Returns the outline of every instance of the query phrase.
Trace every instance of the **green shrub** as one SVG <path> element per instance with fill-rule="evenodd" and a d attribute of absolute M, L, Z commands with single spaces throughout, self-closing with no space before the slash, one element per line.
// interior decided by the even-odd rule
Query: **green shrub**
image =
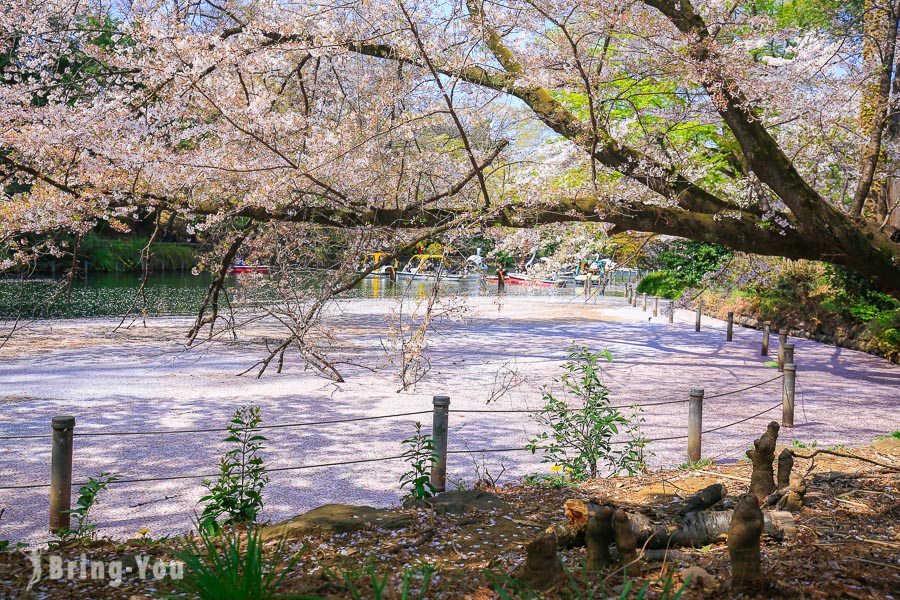
<path fill-rule="evenodd" d="M 408 487 L 409 491 L 405 494 L 404 499 L 414 501 L 435 496 L 435 490 L 430 481 L 430 466 L 437 458 L 433 437 L 422 433 L 421 422 L 415 424 L 416 432 L 414 436 L 402 442 L 407 448 L 401 456 L 409 467 L 408 471 L 402 474 L 400 478 L 401 490 Z"/>
<path fill-rule="evenodd" d="M 636 412 L 627 416 L 610 404 L 608 389 L 601 381 L 600 359 L 613 360 L 609 350 L 595 353 L 584 347 L 572 347 L 562 368 L 566 371 L 557 381 L 562 384 L 564 397 L 557 398 L 548 387 L 544 388 L 544 406 L 534 417 L 545 430 L 532 439 L 526 447 L 534 454 L 540 448 L 543 452 L 543 462 L 552 464 L 562 474 L 567 474 L 574 482 L 599 476 L 601 469 L 616 474 L 622 471 L 635 475 L 643 466 L 642 450 L 645 442 L 638 436 L 639 419 Z M 627 434 L 629 438 L 613 443 L 611 438 L 618 434 Z"/>
<path fill-rule="evenodd" d="M 263 507 L 262 490 L 269 479 L 260 453 L 266 438 L 259 434 L 260 410 L 258 406 L 244 406 L 236 410 L 228 427 L 229 435 L 223 440 L 233 444 L 233 448 L 224 455 L 220 462 L 220 473 L 215 483 L 204 479 L 203 484 L 210 492 L 199 500 L 206 503 L 201 514 L 199 525 L 202 531 L 214 535 L 222 531 L 222 525 L 253 524 Z"/>
<path fill-rule="evenodd" d="M 637 292 L 670 299 L 676 299 L 680 297 L 686 288 L 686 285 L 678 281 L 673 273 L 666 271 L 658 271 L 647 275 L 640 281 L 637 287 Z"/>

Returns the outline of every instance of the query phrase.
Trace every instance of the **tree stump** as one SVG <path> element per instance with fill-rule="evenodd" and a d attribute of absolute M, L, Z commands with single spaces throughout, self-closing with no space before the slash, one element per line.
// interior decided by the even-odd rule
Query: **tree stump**
<path fill-rule="evenodd" d="M 794 463 L 794 456 L 792 451 L 786 448 L 779 454 L 777 476 L 777 489 L 781 489 L 790 485 L 791 474 Z"/>
<path fill-rule="evenodd" d="M 585 539 L 587 554 L 586 561 L 588 570 L 599 571 L 611 564 L 610 545 L 614 540 L 612 522 L 613 510 L 607 506 L 601 506 L 588 520 L 585 532 Z"/>
<path fill-rule="evenodd" d="M 560 559 L 557 554 L 557 540 L 555 535 L 545 533 L 525 545 L 526 553 L 526 562 L 513 573 L 513 577 L 525 583 L 538 590 L 546 590 L 550 588 L 564 576 L 564 570 Z"/>
<path fill-rule="evenodd" d="M 758 498 L 755 494 L 750 493 L 741 497 L 733 513 L 728 533 L 727 545 L 731 561 L 731 568 L 733 584 L 738 588 L 751 588 L 758 585 L 762 582 L 760 539 L 763 529 L 764 521 Z"/>
<path fill-rule="evenodd" d="M 754 441 L 754 448 L 745 453 L 752 462 L 753 467 L 751 476 L 750 493 L 755 495 L 760 502 L 764 500 L 777 489 L 774 477 L 774 452 L 780 425 L 773 420 L 768 426 L 766 431 L 761 437 Z"/>
<path fill-rule="evenodd" d="M 619 553 L 621 567 L 627 570 L 630 568 L 631 572 L 640 572 L 640 565 L 638 564 L 637 547 L 637 538 L 627 513 L 621 509 L 617 509 L 613 515 L 612 524 L 612 528 L 614 540 Z"/>

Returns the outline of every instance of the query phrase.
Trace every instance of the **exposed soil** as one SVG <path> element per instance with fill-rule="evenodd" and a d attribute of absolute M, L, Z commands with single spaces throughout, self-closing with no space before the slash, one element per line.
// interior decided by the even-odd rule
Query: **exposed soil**
<path fill-rule="evenodd" d="M 288 553 L 303 549 L 301 558 L 287 576 L 279 591 L 329 599 L 353 598 L 352 584 L 363 598 L 374 598 L 371 577 L 362 574 L 370 563 L 379 579 L 388 575 L 388 598 L 401 598 L 403 571 L 414 572 L 425 563 L 434 569 L 427 591 L 421 594 L 422 578 L 410 578 L 413 597 L 484 600 L 501 597 L 496 590 L 505 589 L 515 598 L 514 585 L 504 577 L 524 560 L 522 545 L 547 526 L 563 519 L 562 502 L 573 497 L 600 498 L 632 512 L 646 512 L 661 508 L 715 481 L 727 484 L 730 501 L 746 491 L 750 472 L 749 463 L 712 465 L 695 470 L 666 470 L 629 478 L 593 480 L 573 488 L 548 489 L 512 483 L 492 490 L 508 504 L 505 509 L 454 516 L 436 515 L 425 509 L 397 509 L 413 516 L 412 526 L 396 531 L 375 529 L 353 533 L 308 535 L 290 542 Z M 796 532 L 779 541 L 764 538 L 762 552 L 766 583 L 742 598 L 897 598 L 900 583 L 900 443 L 888 440 L 851 452 L 898 468 L 885 469 L 847 458 L 819 455 L 814 462 L 798 459 L 793 469 L 801 473 L 812 467 L 804 506 L 795 516 Z M 0 553 L 0 598 L 28 597 L 54 599 L 85 598 L 143 600 L 167 589 L 167 580 L 149 583 L 127 575 L 119 587 L 88 580 L 39 581 L 28 596 L 20 596 L 33 571 L 27 558 L 15 552 Z M 653 596 L 660 591 L 659 580 L 670 575 L 680 585 L 685 567 L 698 565 L 713 577 L 695 578 L 683 598 L 714 598 L 739 597 L 729 586 L 729 558 L 724 542 L 698 549 L 680 549 L 680 557 L 662 562 L 648 562 L 633 589 L 648 581 Z M 165 559 L 165 545 L 99 543 L 89 548 L 64 549 L 63 557 L 76 560 L 83 553 L 90 559 L 135 561 L 135 554 L 148 553 Z M 578 567 L 584 559 L 583 547 L 561 552 L 572 576 L 571 582 L 534 598 L 603 598 L 595 579 L 586 583 Z M 612 571 L 604 574 L 603 587 L 608 594 L 619 597 L 623 583 L 621 576 Z"/>

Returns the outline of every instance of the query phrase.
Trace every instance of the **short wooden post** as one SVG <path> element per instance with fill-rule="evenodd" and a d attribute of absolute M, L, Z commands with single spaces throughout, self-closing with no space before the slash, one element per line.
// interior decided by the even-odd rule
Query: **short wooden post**
<path fill-rule="evenodd" d="M 449 410 L 450 400 L 449 396 L 433 396 L 433 419 L 432 438 L 434 442 L 436 457 L 431 466 L 431 484 L 436 492 L 442 492 L 446 490 L 447 453 L 448 439 Z"/>
<path fill-rule="evenodd" d="M 733 341 L 734 314 L 733 312 L 727 312 L 727 320 L 726 341 Z"/>
<path fill-rule="evenodd" d="M 793 362 L 784 363 L 783 398 L 783 411 L 782 426 L 792 428 L 794 419 L 795 386 L 796 384 L 796 366 Z"/>
<path fill-rule="evenodd" d="M 778 371 L 783 373 L 784 359 L 784 348 L 787 341 L 788 333 L 788 329 L 779 329 L 779 343 L 778 366 Z"/>
<path fill-rule="evenodd" d="M 505 277 L 506 271 L 502 268 L 497 268 L 496 272 L 498 280 L 498 293 L 503 292 L 505 285 Z"/>
<path fill-rule="evenodd" d="M 784 360 L 783 364 L 795 364 L 794 357 L 795 344 L 788 342 L 784 344 Z"/>
<path fill-rule="evenodd" d="M 637 305 L 637 295 L 636 288 L 633 292 L 632 297 L 632 301 L 631 303 L 632 307 L 636 307 Z"/>
<path fill-rule="evenodd" d="M 696 309 L 695 330 L 698 333 L 701 329 L 701 321 L 702 309 L 703 308 L 699 307 Z"/>
<path fill-rule="evenodd" d="M 653 317 L 657 317 L 658 315 L 659 299 L 657 296 L 654 296 Z"/>
<path fill-rule="evenodd" d="M 702 406 L 704 395 L 704 388 L 694 387 L 689 390 L 689 411 L 688 434 L 688 459 L 691 464 L 698 463 L 701 459 Z"/>
<path fill-rule="evenodd" d="M 643 292 L 642 301 L 642 311 L 646 312 L 647 308 L 647 294 Z"/>
<path fill-rule="evenodd" d="M 764 322 L 762 343 L 761 348 L 761 356 L 768 356 L 769 345 L 770 331 L 770 321 Z"/>
<path fill-rule="evenodd" d="M 668 309 L 668 322 L 670 323 L 674 323 L 674 301 L 670 299 Z"/>
<path fill-rule="evenodd" d="M 70 527 L 71 492 L 72 480 L 73 448 L 73 432 L 75 424 L 75 416 L 57 416 L 52 418 L 51 476 L 49 529 L 52 534 Z"/>

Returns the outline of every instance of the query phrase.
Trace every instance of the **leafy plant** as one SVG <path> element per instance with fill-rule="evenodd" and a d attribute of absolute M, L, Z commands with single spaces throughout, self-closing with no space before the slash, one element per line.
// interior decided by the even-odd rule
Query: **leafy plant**
<path fill-rule="evenodd" d="M 814 440 L 811 442 L 804 442 L 797 440 L 792 440 L 792 446 L 796 448 L 805 449 L 813 449 L 817 447 L 818 441 Z"/>
<path fill-rule="evenodd" d="M 266 438 L 258 432 L 261 421 L 259 406 L 243 406 L 236 410 L 228 427 L 228 434 L 222 441 L 233 444 L 233 448 L 225 453 L 220 462 L 220 474 L 214 483 L 208 480 L 202 481 L 209 493 L 200 499 L 201 504 L 205 502 L 199 523 L 201 529 L 214 535 L 219 533 L 224 525 L 254 523 L 263 506 L 262 491 L 269 479 L 261 454 Z"/>
<path fill-rule="evenodd" d="M 404 500 L 414 501 L 435 496 L 435 490 L 430 481 L 430 466 L 438 457 L 432 436 L 422 433 L 422 424 L 418 421 L 415 426 L 416 432 L 414 436 L 401 442 L 408 448 L 401 455 L 410 469 L 400 476 L 400 489 L 410 488 L 404 496 Z"/>
<path fill-rule="evenodd" d="M 266 555 L 261 533 L 254 528 L 248 529 L 244 537 L 235 527 L 227 534 L 216 537 L 207 529 L 198 525 L 200 543 L 190 539 L 184 548 L 174 551 L 173 555 L 185 564 L 183 579 L 173 579 L 172 584 L 179 591 L 191 598 L 202 600 L 266 600 L 279 598 L 275 591 L 303 554 L 304 547 L 283 565 L 279 563 L 285 554 L 286 544 L 283 539 Z M 172 595 L 168 598 L 183 598 L 183 595 Z"/>
<path fill-rule="evenodd" d="M 681 282 L 677 278 L 673 273 L 666 271 L 658 271 L 647 275 L 641 279 L 636 289 L 637 293 L 646 293 L 652 296 L 657 296 L 670 299 L 675 299 L 681 296 L 686 286 Z"/>
<path fill-rule="evenodd" d="M 87 542 L 94 539 L 96 526 L 90 520 L 91 509 L 96 505 L 98 495 L 112 483 L 122 478 L 120 476 L 106 472 L 102 472 L 95 477 L 89 477 L 88 482 L 79 488 L 75 507 L 68 511 L 70 515 L 75 521 L 75 528 L 65 528 L 56 533 L 58 537 L 57 544 L 68 542 Z"/>
<path fill-rule="evenodd" d="M 702 459 L 696 462 L 690 462 L 681 464 L 678 468 L 681 470 L 695 470 L 700 469 L 711 466 L 715 464 L 713 460 L 709 459 Z"/>
<path fill-rule="evenodd" d="M 624 471 L 631 475 L 639 472 L 643 466 L 642 450 L 646 443 L 638 435 L 639 420 L 636 408 L 627 416 L 610 404 L 608 389 L 601 381 L 600 359 L 613 360 L 609 350 L 595 353 L 584 347 L 572 347 L 568 354 L 568 361 L 562 366 L 566 372 L 556 381 L 562 385 L 565 397 L 556 397 L 548 386 L 544 388 L 544 406 L 534 418 L 546 429 L 529 442 L 526 448 L 534 453 L 539 449 L 543 451 L 543 462 L 558 466 L 575 481 L 598 476 L 602 469 L 614 475 Z M 613 441 L 613 435 L 628 435 L 628 439 Z"/>

